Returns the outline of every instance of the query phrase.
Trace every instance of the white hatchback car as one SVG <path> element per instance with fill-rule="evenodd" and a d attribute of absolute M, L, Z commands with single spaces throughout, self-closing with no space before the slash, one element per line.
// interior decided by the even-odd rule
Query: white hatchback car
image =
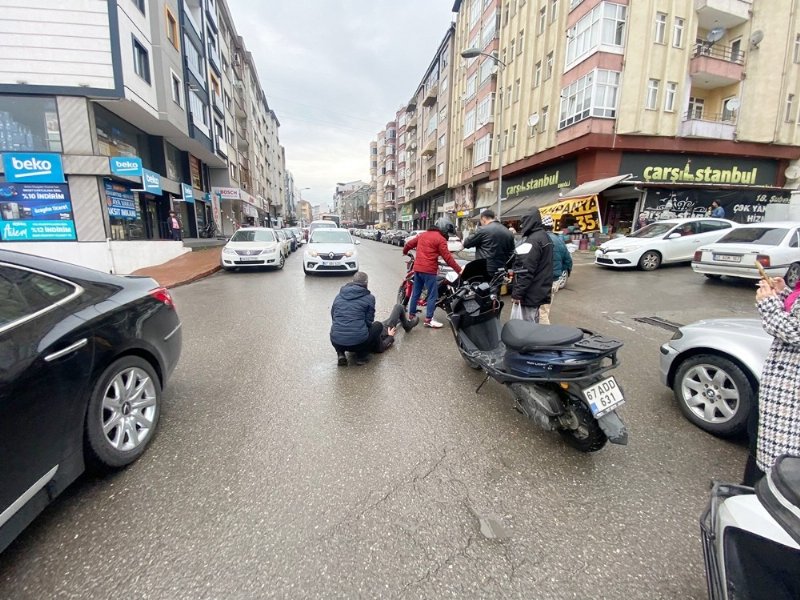
<path fill-rule="evenodd" d="M 692 267 L 695 272 L 701 273 L 710 278 L 718 278 L 724 275 L 750 279 L 760 279 L 756 263 L 760 263 L 769 276 L 784 277 L 788 286 L 793 289 L 800 279 L 800 221 L 783 221 L 743 225 L 732 230 L 713 244 L 703 246 L 695 252 Z"/>
<path fill-rule="evenodd" d="M 221 266 L 226 271 L 236 268 L 247 268 L 267 266 L 272 266 L 282 270 L 285 263 L 285 257 L 282 247 L 282 243 L 278 240 L 274 230 L 269 228 L 250 227 L 241 228 L 235 232 L 223 249 L 221 255 Z"/>
<path fill-rule="evenodd" d="M 643 270 L 650 271 L 657 269 L 664 263 L 681 262 L 691 262 L 695 252 L 701 245 L 715 242 L 737 224 L 724 219 L 708 218 L 689 218 L 659 221 L 646 226 L 628 235 L 604 242 L 595 253 L 595 264 L 603 266 L 620 268 L 631 267 L 638 267 Z"/>
<path fill-rule="evenodd" d="M 316 228 L 310 235 L 309 241 L 304 247 L 303 270 L 306 275 L 319 272 L 334 272 L 355 273 L 360 269 L 356 245 L 361 242 L 353 239 L 346 228 Z"/>

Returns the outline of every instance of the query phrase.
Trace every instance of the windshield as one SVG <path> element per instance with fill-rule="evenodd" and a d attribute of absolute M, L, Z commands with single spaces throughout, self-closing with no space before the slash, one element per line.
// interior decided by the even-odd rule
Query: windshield
<path fill-rule="evenodd" d="M 311 236 L 310 243 L 353 243 L 350 235 L 347 231 L 333 228 L 322 228 L 314 231 Z"/>
<path fill-rule="evenodd" d="M 273 231 L 269 230 L 239 230 L 231 237 L 230 242 L 275 242 L 275 237 Z"/>
<path fill-rule="evenodd" d="M 674 222 L 658 222 L 646 226 L 629 235 L 628 237 L 637 238 L 653 238 L 663 236 L 673 228 L 677 224 Z"/>
<path fill-rule="evenodd" d="M 774 246 L 780 244 L 788 232 L 788 229 L 763 227 L 755 228 L 749 228 L 743 227 L 733 230 L 720 239 L 718 243 L 750 243 Z"/>

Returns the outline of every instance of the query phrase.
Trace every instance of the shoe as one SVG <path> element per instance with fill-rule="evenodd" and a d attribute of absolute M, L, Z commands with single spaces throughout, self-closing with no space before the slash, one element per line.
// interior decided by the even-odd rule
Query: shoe
<path fill-rule="evenodd" d="M 346 356 L 345 353 L 338 353 L 337 356 L 338 356 L 338 360 L 337 362 L 338 366 L 346 366 L 348 365 L 348 361 Z"/>
<path fill-rule="evenodd" d="M 403 329 L 404 327 L 405 332 L 408 332 L 419 324 L 419 319 L 415 314 L 412 318 L 408 318 L 403 324 Z"/>
<path fill-rule="evenodd" d="M 443 327 L 443 324 L 433 319 L 425 319 L 424 326 L 427 327 L 431 328 L 438 329 Z"/>
<path fill-rule="evenodd" d="M 370 360 L 370 358 L 367 354 L 367 356 L 363 356 L 361 357 L 357 356 L 356 359 L 356 365 L 360 365 L 359 366 L 367 364 Z"/>

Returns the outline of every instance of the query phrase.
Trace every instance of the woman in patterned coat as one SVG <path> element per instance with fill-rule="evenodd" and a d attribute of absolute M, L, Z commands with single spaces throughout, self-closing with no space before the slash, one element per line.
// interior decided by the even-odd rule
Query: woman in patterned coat
<path fill-rule="evenodd" d="M 762 317 L 763 327 L 774 339 L 764 365 L 760 383 L 756 467 L 751 454 L 745 472 L 745 484 L 751 485 L 771 468 L 778 456 L 785 454 L 800 456 L 800 281 L 793 292 L 788 288 L 782 278 L 776 278 L 769 282 L 760 280 L 756 296 L 756 305 Z"/>

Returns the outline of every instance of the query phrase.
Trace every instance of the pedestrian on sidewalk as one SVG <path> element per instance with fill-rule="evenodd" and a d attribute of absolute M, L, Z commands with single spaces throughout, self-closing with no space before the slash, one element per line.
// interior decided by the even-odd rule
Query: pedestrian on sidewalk
<path fill-rule="evenodd" d="M 526 321 L 539 322 L 539 310 L 542 305 L 550 303 L 553 277 L 553 243 L 545 231 L 542 222 L 542 218 L 538 208 L 534 208 L 532 213 L 525 219 L 521 226 L 522 241 L 520 245 L 530 244 L 530 249 L 527 254 L 516 256 L 513 270 L 514 278 L 512 296 L 512 318 L 519 318 Z"/>
<path fill-rule="evenodd" d="M 481 226 L 464 241 L 464 248 L 476 248 L 476 259 L 486 259 L 488 272 L 493 275 L 500 269 L 505 269 L 509 259 L 513 256 L 514 248 L 514 234 L 507 228 L 495 219 L 495 213 L 488 208 L 481 213 L 479 219 Z"/>
<path fill-rule="evenodd" d="M 550 302 L 541 305 L 539 313 L 539 324 L 550 324 L 549 316 L 552 302 L 558 290 L 565 286 L 568 277 L 573 267 L 573 263 L 571 255 L 566 245 L 561 236 L 553 232 L 554 222 L 553 218 L 549 215 L 545 215 L 542 219 L 543 226 L 548 236 L 553 243 L 553 282 L 551 288 L 551 297 Z"/>
<path fill-rule="evenodd" d="M 175 241 L 182 241 L 182 225 L 175 211 L 170 211 L 169 216 L 166 222 L 168 231 L 170 232 L 171 239 Z"/>
<path fill-rule="evenodd" d="M 462 270 L 449 251 L 447 243 L 450 235 L 455 235 L 455 226 L 445 217 L 441 217 L 428 230 L 412 238 L 404 246 L 402 255 L 407 255 L 412 250 L 416 248 L 417 252 L 414 264 L 414 283 L 409 305 L 409 318 L 415 319 L 419 299 L 423 289 L 427 289 L 425 327 L 437 329 L 443 327 L 442 323 L 433 319 L 438 298 L 438 280 L 439 256 L 460 276 Z"/>
<path fill-rule="evenodd" d="M 393 345 L 397 328 L 400 323 L 407 333 L 418 323 L 418 319 L 408 319 L 404 308 L 399 304 L 395 306 L 389 318 L 383 322 L 374 321 L 376 300 L 368 288 L 368 275 L 363 272 L 357 272 L 352 281 L 341 288 L 333 303 L 331 310 L 332 323 L 330 333 L 330 340 L 337 353 L 338 365 L 343 366 L 349 364 L 345 352 L 352 352 L 356 354 L 356 365 L 362 365 L 368 362 L 370 353 L 382 353 Z"/>

